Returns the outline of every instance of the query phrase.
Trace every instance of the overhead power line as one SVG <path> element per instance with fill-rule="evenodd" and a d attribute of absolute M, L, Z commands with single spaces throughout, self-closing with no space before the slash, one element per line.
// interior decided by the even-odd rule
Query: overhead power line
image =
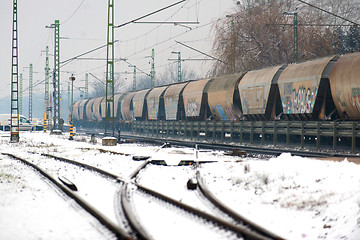
<path fill-rule="evenodd" d="M 105 86 L 106 84 L 106 82 L 100 79 L 96 76 L 90 72 L 88 73 L 100 82 L 104 84 Z"/>
<path fill-rule="evenodd" d="M 60 24 L 63 25 L 64 24 L 73 17 L 80 8 L 84 2 L 86 0 L 83 0 L 78 7 L 70 17 Z"/>
<path fill-rule="evenodd" d="M 144 24 L 175 24 L 173 25 L 182 24 L 199 24 L 199 22 L 198 21 L 194 22 L 195 21 L 190 22 L 180 21 L 172 21 L 168 22 L 156 21 L 138 21 L 133 23 Z"/>
<path fill-rule="evenodd" d="M 300 23 L 296 24 L 299 26 L 317 26 L 334 27 L 345 27 L 354 26 L 351 24 L 298 24 Z M 285 24 L 279 24 L 269 23 L 265 25 L 271 25 L 288 26 L 292 26 L 295 24 L 289 24 L 283 23 Z"/>
<path fill-rule="evenodd" d="M 150 74 L 145 72 L 145 71 L 142 70 L 137 67 L 126 60 L 123 61 L 130 65 L 135 66 L 136 69 L 142 73 L 143 73 L 148 76 L 150 77 Z"/>
<path fill-rule="evenodd" d="M 215 59 L 199 58 L 189 58 L 185 59 L 181 59 L 181 61 L 218 61 Z M 169 57 L 168 61 L 178 61 L 178 59 L 170 59 Z"/>
<path fill-rule="evenodd" d="M 62 67 L 68 63 L 69 62 L 75 60 L 80 57 L 95 51 L 105 47 L 108 45 L 106 44 L 101 46 L 86 52 L 71 58 L 64 61 L 60 62 L 60 64 L 63 64 Z M 117 40 L 115 41 L 114 42 L 114 43 L 119 41 Z"/>
<path fill-rule="evenodd" d="M 225 64 L 229 64 L 225 62 L 220 59 L 219 59 L 208 54 L 194 48 L 183 43 L 176 41 L 175 42 L 182 45 L 195 51 L 200 53 L 213 59 L 221 62 Z"/>
<path fill-rule="evenodd" d="M 328 11 L 319 7 L 316 6 L 312 4 L 306 2 L 302 0 L 297 0 L 300 2 L 305 4 L 309 6 L 317 9 L 324 12 L 334 16 L 343 20 L 351 23 L 355 25 L 359 25 L 359 24 L 352 21 L 336 14 Z"/>
<path fill-rule="evenodd" d="M 186 0 L 182 0 L 180 1 L 175 3 L 160 9 L 150 13 L 143 16 L 130 21 L 119 25 L 118 26 L 114 26 L 114 28 L 118 28 L 122 27 L 131 23 L 133 23 L 139 20 L 147 17 L 162 11 L 179 4 L 185 1 L 188 1 Z"/>
<path fill-rule="evenodd" d="M 84 58 L 79 57 L 73 60 L 91 60 L 89 61 L 93 60 L 97 61 L 104 60 L 108 60 L 105 58 L 89 58 L 91 57 L 87 58 L 86 57 Z M 114 58 L 115 62 L 127 60 L 124 58 L 115 58 L 115 60 Z"/>

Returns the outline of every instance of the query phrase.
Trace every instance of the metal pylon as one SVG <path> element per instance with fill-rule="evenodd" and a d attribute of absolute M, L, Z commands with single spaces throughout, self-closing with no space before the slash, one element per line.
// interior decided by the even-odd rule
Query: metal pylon
<path fill-rule="evenodd" d="M 109 135 L 114 136 L 114 130 L 115 126 L 114 117 L 114 63 L 114 0 L 108 0 L 108 14 L 107 37 L 107 54 L 106 77 L 106 98 L 105 129 L 105 136 Z"/>
<path fill-rule="evenodd" d="M 155 51 L 156 50 L 152 49 L 151 62 L 151 69 L 150 73 L 151 79 L 151 88 L 155 87 L 154 86 L 155 76 Z"/>
<path fill-rule="evenodd" d="M 298 60 L 298 19 L 297 12 L 295 12 L 294 15 L 294 44 L 295 58 L 295 62 L 299 61 Z"/>
<path fill-rule="evenodd" d="M 19 83 L 19 114 L 22 114 L 22 97 L 23 85 L 22 87 L 23 81 L 23 74 L 20 74 Z"/>
<path fill-rule="evenodd" d="M 30 64 L 29 69 L 29 120 L 32 121 L 32 105 L 33 89 L 33 64 Z"/>
<path fill-rule="evenodd" d="M 44 129 L 45 133 L 49 128 L 50 124 L 50 112 L 51 108 L 50 105 L 49 86 L 49 81 L 50 75 L 49 70 L 50 72 L 49 63 L 49 49 L 47 45 L 46 48 L 45 52 L 46 52 L 45 66 L 44 71 L 45 69 L 45 94 L 44 99 L 45 103 L 44 120 Z"/>
<path fill-rule="evenodd" d="M 54 39 L 55 39 L 54 50 L 54 66 L 53 81 L 54 95 L 53 93 L 54 103 L 54 125 L 53 130 L 60 130 L 60 25 L 59 20 L 55 20 L 55 24 L 53 25 L 55 30 L 55 34 Z"/>
<path fill-rule="evenodd" d="M 85 76 L 85 97 L 87 100 L 88 96 L 88 84 L 89 86 L 88 81 L 88 73 L 86 73 Z"/>
<path fill-rule="evenodd" d="M 178 56 L 178 82 L 181 82 L 182 81 L 181 76 L 181 52 L 177 52 Z"/>
<path fill-rule="evenodd" d="M 71 116 L 72 112 L 71 108 L 72 109 L 71 94 L 71 84 L 72 83 L 68 82 L 68 89 L 67 94 L 68 92 L 67 100 L 68 98 L 68 107 L 69 111 L 68 109 L 69 114 L 68 114 L 69 116 L 68 121 L 69 119 L 69 124 L 71 124 L 71 119 L 72 121 Z"/>
<path fill-rule="evenodd" d="M 12 60 L 11 83 L 11 121 L 10 132 L 11 130 L 10 138 L 10 142 L 19 142 L 19 117 L 18 94 L 19 96 L 18 87 L 18 34 L 17 29 L 18 31 L 17 14 L 17 0 L 13 0 L 13 24 L 12 47 Z"/>
<path fill-rule="evenodd" d="M 132 66 L 134 67 L 133 74 L 133 83 L 132 90 L 135 91 L 136 89 L 136 65 Z"/>

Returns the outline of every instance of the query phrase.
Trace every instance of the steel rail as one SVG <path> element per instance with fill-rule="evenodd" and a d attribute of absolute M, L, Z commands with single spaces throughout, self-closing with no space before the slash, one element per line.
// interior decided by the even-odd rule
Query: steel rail
<path fill-rule="evenodd" d="M 89 170 L 97 172 L 103 175 L 116 180 L 120 182 L 124 182 L 126 181 L 116 175 L 101 169 L 90 165 L 65 158 L 49 154 L 43 153 L 40 154 L 43 156 L 53 158 L 56 160 L 57 160 L 73 164 L 77 166 L 83 167 Z"/>
<path fill-rule="evenodd" d="M 124 223 L 125 227 L 131 227 L 130 231 L 132 231 L 134 235 L 141 239 L 149 239 L 149 237 L 146 233 L 140 226 L 135 216 L 137 215 L 131 211 L 131 207 L 126 197 L 126 191 L 128 184 L 128 180 L 121 179 L 121 178 L 114 174 L 108 172 L 96 167 L 90 165 L 65 158 L 48 154 L 41 154 L 41 155 L 52 158 L 86 168 L 92 171 L 95 171 L 108 177 L 118 181 L 122 184 L 117 191 L 114 197 L 115 206 L 121 207 L 121 213 L 119 212 L 120 210 L 116 212 L 116 216 L 120 221 L 120 217 L 124 215 L 126 218 L 127 223 Z M 129 175 L 128 179 L 134 178 L 141 170 L 141 169 L 145 168 L 150 161 L 146 161 L 141 165 Z"/>
<path fill-rule="evenodd" d="M 185 204 L 162 194 L 158 192 L 140 185 L 134 182 L 127 181 L 122 189 L 121 196 L 121 203 L 125 214 L 127 219 L 129 219 L 129 222 L 139 235 L 138 237 L 141 239 L 153 239 L 152 237 L 141 224 L 136 214 L 132 205 L 130 193 L 130 184 L 132 184 L 139 190 L 147 194 L 155 197 L 161 200 L 171 204 L 192 214 L 200 217 L 214 223 L 238 234 L 242 236 L 246 239 L 281 239 L 279 238 L 274 238 L 270 237 L 248 230 L 247 227 L 239 226 L 233 224 L 216 217 L 212 215 Z M 129 179 L 132 180 L 139 174 L 140 170 L 146 167 L 152 160 L 147 160 L 137 169 L 130 175 Z M 158 150 L 168 145 L 167 144 L 163 144 Z"/>
<path fill-rule="evenodd" d="M 193 141 L 195 140 L 190 141 L 175 139 L 166 138 L 162 139 L 158 137 L 157 138 L 147 137 L 143 137 L 136 135 L 124 134 L 124 132 L 121 136 L 122 138 L 137 139 L 135 140 L 151 143 L 161 144 L 165 141 L 170 143 L 174 145 L 193 147 L 196 145 L 203 148 L 221 150 L 227 150 L 240 149 L 250 153 L 260 154 L 264 154 L 274 156 L 278 156 L 284 152 L 288 152 L 293 155 L 305 157 L 322 157 L 320 158 L 327 157 L 359 157 L 359 155 L 353 154 L 340 153 L 330 152 L 323 152 L 307 150 L 302 151 L 300 150 L 296 150 L 288 148 L 287 149 L 271 148 L 265 148 L 249 146 L 240 145 L 228 143 L 229 144 L 223 143 L 207 143 L 203 141 Z"/>
<path fill-rule="evenodd" d="M 255 232 L 272 239 L 279 239 L 277 240 L 284 239 L 282 238 L 259 225 L 236 212 L 222 203 L 218 198 L 216 198 L 214 194 L 209 191 L 205 184 L 203 179 L 201 176 L 199 171 L 196 172 L 196 177 L 197 181 L 198 191 L 215 206 L 219 209 L 224 213 L 229 216 L 237 222 L 248 227 Z"/>
<path fill-rule="evenodd" d="M 114 223 L 100 212 L 94 208 L 77 194 L 72 191 L 66 187 L 54 178 L 47 172 L 36 165 L 28 161 L 13 154 L 9 153 L 2 153 L 0 154 L 5 155 L 22 162 L 37 171 L 47 179 L 50 181 L 63 192 L 72 199 L 76 202 L 85 210 L 98 220 L 98 221 L 112 232 L 113 232 L 115 236 L 119 239 L 133 239 L 133 237 L 131 236 Z"/>
<path fill-rule="evenodd" d="M 133 207 L 131 203 L 131 199 L 128 195 L 128 192 L 129 182 L 127 182 L 121 191 L 121 204 L 124 212 L 127 219 L 129 219 L 129 222 L 132 228 L 135 229 L 138 234 L 137 238 L 142 239 L 153 239 L 153 238 L 144 228 L 141 224 L 137 217 Z"/>
<path fill-rule="evenodd" d="M 263 240 L 274 239 L 254 232 L 249 230 L 246 226 L 240 226 L 230 223 L 208 213 L 199 210 L 191 206 L 178 201 L 146 187 L 134 183 L 137 189 L 138 190 L 147 194 L 155 197 L 160 200 L 171 204 L 174 206 L 194 215 L 200 217 L 217 225 L 221 228 L 223 228 L 233 232 L 241 236 L 245 239 L 252 239 Z M 126 193 L 129 194 L 129 192 Z M 127 197 L 130 198 L 130 196 Z"/>
<path fill-rule="evenodd" d="M 123 227 L 123 231 L 127 230 L 133 234 L 131 235 L 136 235 L 138 236 L 139 234 L 136 229 L 132 228 L 129 227 L 133 225 L 131 222 L 132 219 L 127 217 L 127 215 L 124 210 L 121 195 L 123 191 L 123 190 L 126 186 L 126 180 L 122 179 L 118 176 L 116 175 L 96 167 L 90 165 L 65 158 L 49 154 L 44 153 L 40 155 L 47 157 L 56 159 L 57 160 L 76 165 L 77 166 L 83 167 L 91 171 L 93 171 L 98 172 L 98 173 L 115 180 L 121 184 L 121 185 L 115 194 L 114 199 L 114 203 L 116 207 L 117 211 L 115 212 L 118 222 L 122 222 Z M 126 219 L 121 219 L 122 215 L 126 217 Z M 101 151 L 104 149 L 98 149 Z M 117 154 L 121 154 L 123 153 L 119 153 Z M 137 170 L 140 171 L 141 169 Z M 131 174 L 134 175 L 134 173 Z"/>

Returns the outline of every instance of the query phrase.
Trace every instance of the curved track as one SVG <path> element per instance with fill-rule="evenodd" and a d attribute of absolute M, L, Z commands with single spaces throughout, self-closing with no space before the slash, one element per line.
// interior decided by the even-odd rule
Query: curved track
<path fill-rule="evenodd" d="M 279 237 L 255 224 L 248 221 L 230 209 L 222 205 L 207 189 L 198 171 L 197 172 L 197 178 L 198 188 L 207 199 L 233 219 L 235 220 L 236 224 L 213 215 L 199 210 L 192 206 L 183 203 L 165 195 L 136 183 L 135 179 L 139 172 L 147 166 L 151 162 L 151 158 L 145 161 L 125 179 L 96 167 L 90 165 L 65 158 L 48 154 L 41 154 L 42 156 L 78 166 L 87 170 L 98 173 L 102 176 L 116 181 L 118 185 L 114 198 L 116 218 L 119 224 L 116 224 L 110 220 L 102 213 L 93 207 L 83 199 L 76 193 L 67 179 L 63 178 L 58 181 L 35 164 L 9 153 L 2 153 L 25 163 L 38 171 L 52 182 L 67 195 L 73 199 L 100 222 L 116 235 L 120 239 L 131 239 L 135 238 L 142 239 L 152 239 L 151 235 L 139 219 L 133 199 L 135 194 L 139 194 L 153 199 L 161 205 L 171 206 L 172 212 L 184 212 L 191 217 L 197 219 L 196 221 L 206 225 L 210 225 L 221 231 L 231 232 L 232 234 L 245 239 L 280 239 Z M 186 229 L 193 230 L 190 224 Z M 159 149 L 168 145 L 162 145 Z"/>
<path fill-rule="evenodd" d="M 197 209 L 195 207 L 185 204 L 170 197 L 136 183 L 134 181 L 125 183 L 125 186 L 122 190 L 121 199 L 123 208 L 127 218 L 131 220 L 132 227 L 136 229 L 136 232 L 140 234 L 138 238 L 145 239 L 152 239 L 151 233 L 149 233 L 145 226 L 142 225 L 140 220 L 135 211 L 136 207 L 133 201 L 134 196 L 138 191 L 142 194 L 155 199 L 163 204 L 171 205 L 174 210 L 177 209 L 175 212 L 179 210 L 198 218 L 203 219 L 203 222 L 214 225 L 219 229 L 223 229 L 225 231 L 229 231 L 244 239 L 281 239 L 281 238 L 259 226 L 254 223 L 252 223 L 219 203 L 219 200 L 215 203 L 213 195 L 206 188 L 201 179 L 199 172 L 197 172 L 197 176 L 200 183 L 199 187 L 204 194 L 204 196 L 218 208 L 234 219 L 238 224 L 234 224 L 221 218 Z M 141 168 L 152 162 L 148 159 L 134 174 L 130 175 L 130 179 L 135 178 Z M 186 229 L 193 230 L 190 224 L 188 227 L 182 226 L 183 231 L 186 231 Z"/>
<path fill-rule="evenodd" d="M 80 206 L 94 217 L 113 233 L 119 239 L 133 239 L 132 237 L 117 225 L 115 224 L 109 219 L 96 209 L 94 208 L 72 190 L 70 189 L 60 181 L 57 180 L 44 170 L 38 166 L 24 159 L 9 153 L 0 153 L 22 162 L 26 165 L 32 168 L 37 171 L 47 179 L 52 182 L 55 186 L 80 205 Z"/>
<path fill-rule="evenodd" d="M 208 200 L 225 214 L 230 217 L 238 223 L 248 228 L 249 230 L 264 236 L 270 239 L 281 239 L 280 237 L 264 228 L 246 218 L 225 205 L 219 200 L 215 197 L 215 196 L 207 187 L 204 181 L 201 176 L 199 171 L 197 171 L 196 174 L 197 186 L 198 191 Z"/>

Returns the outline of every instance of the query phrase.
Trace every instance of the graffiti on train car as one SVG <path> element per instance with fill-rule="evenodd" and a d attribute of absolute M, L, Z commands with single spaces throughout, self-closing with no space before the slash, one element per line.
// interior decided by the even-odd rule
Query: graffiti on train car
<path fill-rule="evenodd" d="M 237 120 L 237 118 L 231 109 L 228 107 L 223 108 L 222 106 L 218 105 L 216 105 L 216 109 L 222 121 L 223 120 L 229 120 L 233 121 Z"/>
<path fill-rule="evenodd" d="M 222 107 L 223 106 L 217 105 L 216 104 L 216 109 L 218 113 L 219 114 L 221 119 L 224 120 L 228 120 L 228 118 L 225 113 Z"/>
<path fill-rule="evenodd" d="M 244 114 L 263 114 L 265 110 L 266 105 L 266 101 L 264 99 L 264 87 L 262 86 L 260 87 L 256 87 L 247 89 L 244 93 L 241 100 L 242 102 L 242 110 Z"/>
<path fill-rule="evenodd" d="M 200 113 L 200 103 L 196 100 L 198 99 L 189 99 L 187 103 L 186 116 L 189 117 L 198 117 Z"/>
<path fill-rule="evenodd" d="M 351 95 L 350 99 L 349 99 L 351 103 L 356 109 L 356 110 L 360 112 L 360 88 L 352 88 L 351 91 Z"/>
<path fill-rule="evenodd" d="M 80 119 L 84 119 L 84 108 L 79 108 L 79 113 Z"/>
<path fill-rule="evenodd" d="M 166 119 L 169 120 L 176 120 L 177 114 L 178 97 L 177 99 L 175 96 L 170 96 L 172 97 L 166 97 L 164 101 L 166 113 Z"/>
<path fill-rule="evenodd" d="M 154 98 L 151 98 L 147 100 L 148 110 L 148 119 L 151 120 L 157 120 L 157 115 L 158 109 L 157 111 L 158 103 L 157 105 Z"/>
<path fill-rule="evenodd" d="M 313 111 L 313 110 L 318 90 L 316 86 L 313 91 L 310 87 L 307 87 L 302 86 L 298 88 L 292 88 L 291 93 L 290 95 L 286 95 L 285 98 L 282 98 L 283 112 L 286 114 L 310 113 L 314 112 Z"/>

